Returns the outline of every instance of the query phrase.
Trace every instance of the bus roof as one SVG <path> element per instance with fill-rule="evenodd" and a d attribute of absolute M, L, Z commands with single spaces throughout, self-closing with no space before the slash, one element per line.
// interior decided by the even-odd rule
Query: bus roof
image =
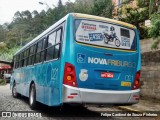
<path fill-rule="evenodd" d="M 28 43 L 15 53 L 15 55 L 17 54 L 26 48 L 31 45 L 36 41 L 47 34 L 49 32 L 61 23 L 68 18 L 69 15 L 71 15 L 78 18 L 85 18 L 89 19 L 98 20 L 109 22 L 110 22 L 121 25 L 134 29 L 136 28 L 135 26 L 128 23 L 127 23 L 120 21 L 112 19 L 102 17 L 91 15 L 79 13 L 70 13 L 68 14 L 57 22 L 51 26 L 46 30 L 36 37 L 31 41 Z"/>
<path fill-rule="evenodd" d="M 86 18 L 88 19 L 101 20 L 103 21 L 115 23 L 121 25 L 134 29 L 137 27 L 133 25 L 125 22 L 120 21 L 113 19 L 108 19 L 110 18 L 101 17 L 92 15 L 77 13 L 73 13 L 72 12 L 73 16 L 81 18 Z"/>

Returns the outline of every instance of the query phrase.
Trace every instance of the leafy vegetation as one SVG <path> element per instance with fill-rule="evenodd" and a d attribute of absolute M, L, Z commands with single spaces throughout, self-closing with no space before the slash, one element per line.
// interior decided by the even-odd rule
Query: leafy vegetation
<path fill-rule="evenodd" d="M 158 12 L 153 14 L 152 14 L 151 18 L 151 22 L 152 26 L 150 28 L 148 32 L 149 32 L 150 37 L 151 37 L 155 40 L 151 48 L 154 49 L 158 49 L 158 48 L 157 44 L 158 45 L 160 41 L 160 8 L 159 6 Z"/>
<path fill-rule="evenodd" d="M 14 47 L 10 49 L 6 49 L 6 51 L 2 52 L 4 50 L 0 48 L 1 49 L 0 52 L 0 60 L 3 60 L 12 61 L 13 57 L 13 56 L 20 48 L 21 47 L 18 46 Z M 6 48 L 7 48 L 7 47 L 6 46 Z M 1 50 L 2 50 L 2 51 L 1 52 Z"/>
<path fill-rule="evenodd" d="M 2 79 L 0 79 L 0 85 L 6 85 L 6 80 Z"/>

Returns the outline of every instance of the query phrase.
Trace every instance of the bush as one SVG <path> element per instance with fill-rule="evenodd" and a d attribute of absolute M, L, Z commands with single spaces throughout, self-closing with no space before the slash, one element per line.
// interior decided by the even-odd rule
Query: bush
<path fill-rule="evenodd" d="M 152 37 L 155 41 L 152 45 L 152 47 L 150 48 L 154 49 L 158 49 L 158 45 L 160 42 L 160 28 L 159 30 L 160 26 L 160 14 L 153 14 L 151 17 L 151 27 L 150 27 L 148 32 L 149 32 L 150 37 Z"/>
<path fill-rule="evenodd" d="M 2 79 L 0 79 L 0 85 L 6 85 L 6 80 Z"/>

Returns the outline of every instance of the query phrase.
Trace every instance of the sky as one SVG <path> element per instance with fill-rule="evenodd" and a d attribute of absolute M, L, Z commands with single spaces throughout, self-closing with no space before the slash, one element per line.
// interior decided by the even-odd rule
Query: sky
<path fill-rule="evenodd" d="M 0 24 L 4 24 L 6 22 L 11 22 L 15 12 L 20 11 L 20 12 L 22 11 L 29 10 L 31 12 L 35 10 L 37 10 L 39 12 L 44 9 L 45 10 L 49 9 L 47 8 L 49 7 L 53 8 L 55 4 L 55 6 L 56 6 L 59 0 L 0 0 Z M 62 2 L 64 5 L 66 1 L 70 1 L 73 2 L 76 0 L 62 0 Z M 39 2 L 45 3 L 43 5 L 39 4 Z"/>

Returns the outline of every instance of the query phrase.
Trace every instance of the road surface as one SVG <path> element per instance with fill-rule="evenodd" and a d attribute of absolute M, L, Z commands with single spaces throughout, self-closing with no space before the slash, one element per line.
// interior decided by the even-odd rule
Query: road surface
<path fill-rule="evenodd" d="M 126 117 L 108 117 L 106 116 L 111 114 L 109 113 L 114 113 L 114 111 L 116 115 L 117 113 L 122 111 L 123 110 L 119 110 L 117 107 L 111 106 L 94 106 L 82 107 L 70 106 L 66 105 L 60 108 L 50 107 L 44 105 L 39 103 L 38 105 L 38 109 L 33 111 L 34 110 L 31 110 L 28 104 L 28 98 L 25 97 L 15 98 L 12 97 L 10 88 L 9 84 L 8 84 L 4 86 L 0 86 L 0 111 L 7 111 L 5 112 L 11 111 L 12 117 L 12 118 L 7 117 L 3 118 L 1 116 L 0 120 L 6 120 L 10 119 L 11 120 L 15 119 L 22 120 L 22 119 L 37 120 L 48 120 L 67 119 L 91 119 L 91 120 L 95 119 L 99 119 L 118 120 L 122 120 L 126 119 L 126 120 L 130 119 L 131 120 L 136 118 Z M 30 115 L 32 112 L 37 113 L 38 113 L 38 117 L 33 116 L 35 117 L 30 116 L 29 118 L 25 116 L 27 114 L 28 116 L 28 112 Z M 19 113 L 20 117 L 16 117 L 17 114 L 18 116 L 18 111 L 21 111 L 25 113 Z M 105 116 L 100 116 L 103 114 Z M 90 117 L 85 117 L 88 116 Z M 2 113 L 1 114 L 2 116 Z"/>

